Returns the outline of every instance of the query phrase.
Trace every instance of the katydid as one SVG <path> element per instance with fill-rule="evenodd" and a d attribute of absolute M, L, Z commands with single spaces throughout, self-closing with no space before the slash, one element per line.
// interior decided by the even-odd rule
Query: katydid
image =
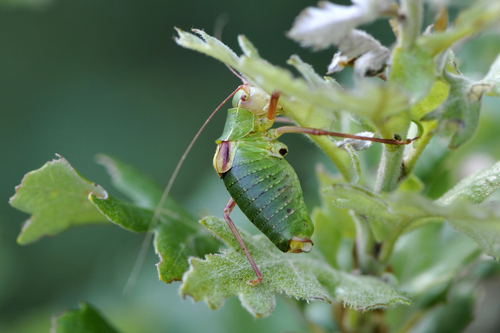
<path fill-rule="evenodd" d="M 247 282 L 252 285 L 256 285 L 262 281 L 263 276 L 251 256 L 229 216 L 234 206 L 238 205 L 241 210 L 256 227 L 272 241 L 277 248 L 284 252 L 298 253 L 311 251 L 313 244 L 311 238 L 314 228 L 306 208 L 298 178 L 293 168 L 284 158 L 288 151 L 287 145 L 275 140 L 284 133 L 302 133 L 312 135 L 324 135 L 372 141 L 396 145 L 406 145 L 416 139 L 399 140 L 365 137 L 310 128 L 287 126 L 272 128 L 278 109 L 279 92 L 275 91 L 269 96 L 261 90 L 246 83 L 234 94 L 233 108 L 229 109 L 223 135 L 215 142 L 218 144 L 213 163 L 216 171 L 224 183 L 231 196 L 224 210 L 224 217 L 248 259 L 258 279 Z"/>
<path fill-rule="evenodd" d="M 149 230 L 153 230 L 159 218 L 161 211 L 175 179 L 188 153 L 207 124 L 224 103 L 233 97 L 233 108 L 229 109 L 224 130 L 222 136 L 216 140 L 217 147 L 213 162 L 215 170 L 222 179 L 231 197 L 223 210 L 225 219 L 252 267 L 257 278 L 247 282 L 252 285 L 257 285 L 263 280 L 263 276 L 250 254 L 230 217 L 231 212 L 236 204 L 253 224 L 274 243 L 277 248 L 284 252 L 298 253 L 311 251 L 313 244 L 311 238 L 314 228 L 306 208 L 299 180 L 293 168 L 284 158 L 288 151 L 287 145 L 275 140 L 284 133 L 300 133 L 312 135 L 323 135 L 356 139 L 395 145 L 406 145 L 418 138 L 402 140 L 367 137 L 296 126 L 286 126 L 271 128 L 281 109 L 278 105 L 280 93 L 276 90 L 270 96 L 262 90 L 249 84 L 228 66 L 231 71 L 244 82 L 218 106 L 207 119 L 191 141 L 178 163 L 169 181 L 152 219 Z M 132 285 L 143 261 L 151 238 L 151 233 L 148 233 L 127 286 Z"/>

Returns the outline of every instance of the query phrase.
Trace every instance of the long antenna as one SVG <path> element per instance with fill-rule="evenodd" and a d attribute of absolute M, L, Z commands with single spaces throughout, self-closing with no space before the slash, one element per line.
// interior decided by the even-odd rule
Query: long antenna
<path fill-rule="evenodd" d="M 135 263 L 131 274 L 128 280 L 125 288 L 123 294 L 128 295 L 135 284 L 145 259 L 153 234 L 152 232 L 157 224 L 163 207 L 168 197 L 169 193 L 178 174 L 187 156 L 200 135 L 209 122 L 217 112 L 242 86 L 238 86 L 238 88 L 229 95 L 212 113 L 206 120 L 193 138 L 181 157 L 174 170 L 171 176 L 156 208 L 153 216 L 151 220 L 145 237 L 142 243 L 140 251 Z M 238 74 L 237 76 L 241 78 Z"/>

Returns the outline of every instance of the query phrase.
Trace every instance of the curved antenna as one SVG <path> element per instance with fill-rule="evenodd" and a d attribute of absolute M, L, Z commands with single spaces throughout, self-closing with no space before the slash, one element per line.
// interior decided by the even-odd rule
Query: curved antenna
<path fill-rule="evenodd" d="M 153 234 L 152 232 L 158 223 L 162 209 L 168 197 L 169 193 L 178 174 L 187 156 L 200 135 L 209 122 L 217 112 L 242 86 L 238 86 L 238 88 L 229 95 L 212 113 L 205 121 L 191 141 L 178 162 L 170 178 L 151 219 L 146 235 L 143 241 L 137 258 L 134 265 L 131 275 L 130 275 L 123 293 L 124 295 L 128 295 L 135 284 L 145 259 Z"/>
<path fill-rule="evenodd" d="M 225 63 L 223 64 L 236 76 L 241 80 L 243 85 L 249 84 L 248 83 L 248 81 L 239 74 L 230 66 Z"/>

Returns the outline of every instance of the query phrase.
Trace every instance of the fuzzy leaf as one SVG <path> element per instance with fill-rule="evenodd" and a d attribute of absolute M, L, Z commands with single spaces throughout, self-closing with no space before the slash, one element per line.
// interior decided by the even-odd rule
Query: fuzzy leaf
<path fill-rule="evenodd" d="M 400 192 L 385 198 L 379 196 L 359 186 L 348 184 L 336 184 L 324 190 L 325 195 L 336 207 L 350 209 L 359 214 L 367 217 L 376 240 L 385 242 L 381 255 L 385 260 L 389 257 L 395 242 L 402 233 L 431 222 L 439 222 L 446 220 L 452 228 L 467 235 L 477 242 L 484 252 L 496 258 L 500 258 L 500 212 L 494 205 L 488 206 L 478 206 L 464 200 L 455 200 L 452 205 L 445 206 L 439 201 L 435 203 L 420 195 L 408 192 Z M 476 179 L 479 185 L 484 178 L 479 175 Z M 464 193 L 459 186 L 457 194 Z M 471 187 L 474 187 L 474 181 L 470 181 Z M 492 192 L 486 187 L 485 193 Z M 489 188 L 496 188 L 495 184 Z"/>
<path fill-rule="evenodd" d="M 360 186 L 351 184 L 335 184 L 330 187 L 325 189 L 323 192 L 328 200 L 335 206 L 339 208 L 354 210 L 357 213 L 367 217 L 369 221 L 376 240 L 379 242 L 383 240 L 392 232 L 399 229 L 398 224 L 400 224 L 402 219 L 398 216 L 391 213 L 386 202 L 376 194 Z"/>
<path fill-rule="evenodd" d="M 454 229 L 470 237 L 476 241 L 485 253 L 492 256 L 498 261 L 500 257 L 500 211 L 496 205 L 475 205 L 463 199 L 455 200 L 450 206 L 444 206 L 431 202 L 423 197 L 406 193 L 401 193 L 396 196 L 391 196 L 391 211 L 400 216 L 405 216 L 404 220 L 409 221 L 407 225 L 417 222 L 422 225 L 422 220 L 433 221 L 440 219 L 446 220 L 449 225 Z"/>
<path fill-rule="evenodd" d="M 475 172 L 475 173 L 462 180 L 456 185 L 437 200 L 436 203 L 443 206 L 448 206 L 457 200 L 461 200 L 465 199 L 469 200 L 473 203 L 478 204 L 484 201 L 487 197 L 500 188 L 500 162 L 497 162 L 496 164 L 489 168 Z"/>
<path fill-rule="evenodd" d="M 475 86 L 468 78 L 450 73 L 445 70 L 445 77 L 450 85 L 450 88 L 448 96 L 444 103 L 434 112 L 427 115 L 424 120 L 439 119 L 439 131 L 445 135 L 452 134 L 452 136 L 449 148 L 453 149 L 458 147 L 473 137 L 477 129 L 481 104 L 481 98 L 482 92 L 478 92 L 474 87 Z"/>
<path fill-rule="evenodd" d="M 246 54 L 238 58 L 234 58 L 234 53 L 218 40 L 199 30 L 194 30 L 201 38 L 197 37 L 190 33 L 177 29 L 179 36 L 175 41 L 180 45 L 209 55 L 226 63 L 237 70 L 249 81 L 269 94 L 276 90 L 281 92 L 279 103 L 283 107 L 285 115 L 302 127 L 321 128 L 327 128 L 335 122 L 337 110 L 344 109 L 365 118 L 365 122 L 377 128 L 383 137 L 393 138 L 394 133 L 399 133 L 402 124 L 389 121 L 391 116 L 407 111 L 409 107 L 408 99 L 396 85 L 380 85 L 370 84 L 362 85 L 351 91 L 342 90 L 332 83 L 319 86 L 313 86 L 301 78 L 294 78 L 289 71 L 272 65 L 259 57 L 255 47 L 245 38 L 239 37 L 240 45 Z M 331 159 L 345 178 L 350 180 L 351 168 L 351 161 L 344 151 L 337 148 L 331 140 L 325 137 L 317 136 L 310 137 Z M 410 120 L 403 117 L 408 125 Z"/>
<path fill-rule="evenodd" d="M 388 82 L 398 85 L 404 88 L 407 95 L 410 96 L 410 101 L 412 105 L 428 95 L 435 82 L 434 60 L 430 53 L 424 51 L 416 45 L 409 49 L 399 46 L 394 49 L 392 56 L 392 67 Z"/>
<path fill-rule="evenodd" d="M 363 31 L 355 29 L 346 34 L 344 39 L 337 44 L 337 46 L 340 52 L 335 53 L 326 73 L 329 74 L 341 71 L 347 64 L 354 63 L 354 71 L 357 77 L 370 76 L 375 76 L 383 71 L 391 55 L 390 51 L 378 41 L 370 35 Z"/>
<path fill-rule="evenodd" d="M 300 73 L 308 83 L 310 87 L 320 87 L 324 85 L 332 85 L 336 88 L 340 88 L 340 86 L 332 77 L 327 79 L 322 77 L 316 73 L 311 65 L 306 63 L 301 60 L 299 56 L 293 54 L 287 62 L 287 64 L 294 66 Z"/>
<path fill-rule="evenodd" d="M 301 107 L 307 109 L 314 106 L 321 106 L 328 110 L 335 109 L 341 109 L 348 110 L 368 118 L 378 120 L 402 111 L 408 107 L 408 102 L 405 97 L 398 93 L 397 87 L 392 87 L 373 85 L 362 86 L 351 92 L 338 89 L 332 85 L 326 85 L 320 88 L 311 89 L 305 80 L 294 78 L 290 72 L 270 64 L 261 58 L 254 56 L 250 58 L 246 55 L 234 59 L 234 52 L 230 50 L 221 42 L 200 30 L 194 30 L 201 38 L 181 30 L 177 29 L 179 36 L 175 41 L 181 46 L 201 52 L 211 56 L 230 65 L 263 89 L 269 94 L 274 90 L 278 90 L 283 94 L 279 102 L 292 96 L 304 103 Z M 245 50 L 256 50 L 246 38 L 240 38 L 240 42 Z M 294 111 L 289 109 L 292 117 L 300 119 L 300 113 L 305 110 Z M 308 124 L 298 122 L 302 127 Z"/>
<path fill-rule="evenodd" d="M 323 49 L 332 45 L 339 45 L 354 28 L 360 25 L 372 22 L 379 17 L 381 13 L 391 8 L 391 2 L 384 0 L 354 0 L 352 6 L 348 6 L 338 5 L 325 1 L 319 3 L 319 8 L 309 7 L 302 11 L 296 19 L 292 28 L 288 33 L 289 37 L 299 42 L 304 46 L 311 46 L 317 49 Z"/>
<path fill-rule="evenodd" d="M 264 281 L 254 287 L 246 282 L 255 278 L 255 274 L 226 223 L 227 222 L 214 217 L 209 217 L 201 221 L 207 228 L 231 248 L 223 250 L 221 254 L 209 255 L 203 260 L 195 258 L 190 259 L 190 269 L 184 276 L 180 292 L 182 296 L 190 295 L 195 301 L 203 300 L 213 309 L 219 308 L 227 297 L 238 296 L 244 307 L 256 317 L 265 317 L 271 313 L 275 305 L 275 293 L 282 293 L 290 297 L 306 300 L 329 300 L 331 295 L 344 302 L 345 305 L 359 310 L 366 310 L 403 304 L 411 304 L 410 300 L 376 278 L 364 276 L 356 276 L 335 270 L 327 264 L 319 256 L 312 254 L 283 254 L 264 235 L 250 236 L 245 232 L 241 232 L 245 243 L 264 276 Z"/>
<path fill-rule="evenodd" d="M 160 262 L 158 268 L 160 279 L 167 283 L 181 280 L 183 274 L 188 268 L 188 258 L 191 256 L 202 256 L 207 253 L 216 251 L 218 247 L 216 241 L 193 219 L 191 219 L 175 211 L 164 209 L 154 229 L 155 237 L 154 243 L 156 252 L 160 257 Z M 149 230 L 153 215 L 152 210 L 139 207 L 134 204 L 122 202 L 111 197 L 104 199 L 91 195 L 89 198 L 104 215 L 112 222 L 134 232 L 145 232 Z"/>
<path fill-rule="evenodd" d="M 51 332 L 56 333 L 117 333 L 118 331 L 113 328 L 103 317 L 100 312 L 89 304 L 82 302 L 79 310 L 69 310 L 52 318 L 52 325 Z"/>
<path fill-rule="evenodd" d="M 103 188 L 83 178 L 62 156 L 58 155 L 59 159 L 48 162 L 41 168 L 26 174 L 20 185 L 16 187 L 16 194 L 9 200 L 12 206 L 22 211 L 33 214 L 25 223 L 17 241 L 21 244 L 26 244 L 35 241 L 43 236 L 53 236 L 72 226 L 106 222 L 105 218 L 87 199 L 89 193 L 94 193 L 96 197 L 107 198 L 107 193 Z"/>
<path fill-rule="evenodd" d="M 412 119 L 415 121 L 419 121 L 423 117 L 430 112 L 434 110 L 442 104 L 446 99 L 448 95 L 449 91 L 449 84 L 443 80 L 440 79 L 435 81 L 428 95 L 412 107 L 411 111 Z"/>
<path fill-rule="evenodd" d="M 156 253 L 160 256 L 160 262 L 157 266 L 160 279 L 167 283 L 181 280 L 183 274 L 188 268 L 188 257 L 193 256 L 201 257 L 207 253 L 215 253 L 219 246 L 217 241 L 203 228 L 197 223 L 195 218 L 183 209 L 172 198 L 167 198 L 160 215 L 158 223 L 154 227 L 155 238 L 154 243 Z M 104 201 L 91 195 L 90 199 L 109 220 L 129 230 L 136 232 L 145 232 L 150 230 L 154 212 L 162 195 L 162 191 L 154 181 L 134 168 L 119 160 L 105 155 L 99 155 L 98 161 L 106 167 L 111 175 L 114 185 L 133 200 L 135 204 L 121 202 L 111 197 Z"/>

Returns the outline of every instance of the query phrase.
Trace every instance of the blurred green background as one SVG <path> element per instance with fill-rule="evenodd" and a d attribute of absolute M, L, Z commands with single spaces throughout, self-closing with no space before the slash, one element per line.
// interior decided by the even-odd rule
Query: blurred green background
<path fill-rule="evenodd" d="M 315 5 L 316 1 L 162 1 L 158 0 L 138 1 L 0 0 L 0 161 L 1 165 L 0 210 L 0 332 L 48 332 L 50 325 L 50 316 L 67 308 L 76 308 L 79 301 L 87 301 L 101 309 L 114 325 L 124 332 L 219 332 L 250 331 L 269 332 L 306 330 L 293 301 L 279 297 L 276 311 L 270 318 L 255 320 L 233 299 L 215 313 L 204 305 L 181 300 L 177 294 L 178 284 L 167 285 L 158 281 L 155 264 L 158 260 L 151 250 L 132 295 L 124 297 L 122 293 L 143 238 L 112 225 L 75 228 L 51 239 L 46 238 L 27 246 L 18 246 L 15 241 L 23 222 L 29 217 L 6 204 L 25 173 L 40 167 L 58 153 L 65 157 L 83 176 L 101 185 L 115 196 L 120 196 L 111 186 L 105 170 L 93 161 L 97 153 L 111 154 L 137 167 L 164 185 L 185 148 L 207 116 L 240 82 L 220 62 L 177 46 L 173 40 L 175 26 L 188 30 L 194 26 L 213 34 L 223 21 L 222 40 L 238 53 L 237 34 L 244 34 L 255 44 L 264 58 L 283 66 L 290 55 L 296 53 L 323 74 L 332 56 L 332 51 L 314 53 L 304 49 L 284 36 L 294 19 L 305 6 Z M 221 133 L 225 117 L 224 107 L 204 132 L 188 158 L 174 186 L 172 195 L 200 215 L 210 213 L 220 215 L 229 196 L 211 166 L 215 140 Z M 291 148 L 289 160 L 298 172 L 306 192 L 313 196 L 308 205 L 312 208 L 316 195 L 313 165 L 326 159 L 306 140 L 300 137 L 283 139 Z M 386 20 L 370 25 L 370 32 L 388 46 L 394 40 Z M 310 311 L 320 314 L 329 308 L 315 303 Z"/>

